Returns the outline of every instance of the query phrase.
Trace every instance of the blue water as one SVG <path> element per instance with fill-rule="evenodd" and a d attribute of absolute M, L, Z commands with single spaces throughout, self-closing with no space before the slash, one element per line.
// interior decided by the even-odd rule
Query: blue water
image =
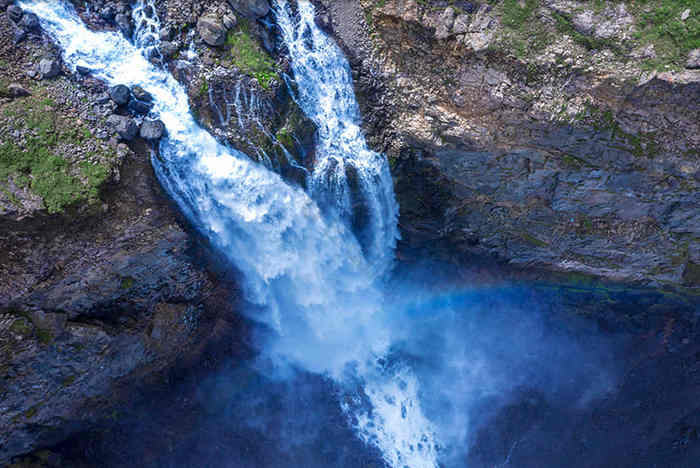
<path fill-rule="evenodd" d="M 265 344 L 265 354 L 280 366 L 291 365 L 330 377 L 348 391 L 342 407 L 359 438 L 381 450 L 384 460 L 393 467 L 436 467 L 439 445 L 432 422 L 424 415 L 419 399 L 420 383 L 408 364 L 384 365 L 394 340 L 380 277 L 390 268 L 397 234 L 397 209 L 385 156 L 369 151 L 358 126 L 359 118 L 347 62 L 336 45 L 314 25 L 312 4 L 301 0 L 299 18 L 293 17 L 283 1 L 276 2 L 277 19 L 292 60 L 301 108 L 319 127 L 318 159 L 310 181 L 310 194 L 285 182 L 281 177 L 232 148 L 223 145 L 197 124 L 191 115 L 185 90 L 170 74 L 147 60 L 153 46 L 152 22 L 144 22 L 148 30 L 136 31 L 137 46 L 117 33 L 89 31 L 65 2 L 20 0 L 20 6 L 38 15 L 44 28 L 61 47 L 68 67 L 84 66 L 109 85 L 139 85 L 154 96 L 153 116 L 165 122 L 168 136 L 161 141 L 159 155 L 152 162 L 160 182 L 188 218 L 243 275 L 247 299 L 260 306 L 249 312 L 276 331 L 275 337 Z M 350 229 L 354 196 L 368 207 L 368 223 L 357 236 Z M 352 194 L 346 177 L 349 165 L 355 170 L 360 182 L 358 194 Z"/>

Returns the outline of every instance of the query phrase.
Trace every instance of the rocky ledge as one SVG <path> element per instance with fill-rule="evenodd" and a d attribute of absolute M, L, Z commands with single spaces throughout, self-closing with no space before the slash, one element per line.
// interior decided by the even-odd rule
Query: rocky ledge
<path fill-rule="evenodd" d="M 700 13 L 697 7 L 620 2 L 605 6 L 591 1 L 569 2 L 542 0 L 483 2 L 418 2 L 414 0 L 360 1 L 318 1 L 321 22 L 337 37 L 351 58 L 370 142 L 390 157 L 401 211 L 401 226 L 406 244 L 455 247 L 466 255 L 486 256 L 515 266 L 585 274 L 605 279 L 680 290 L 696 295 L 700 284 L 700 75 L 692 62 L 697 50 Z M 672 39 L 662 33 L 666 26 L 679 30 Z"/>

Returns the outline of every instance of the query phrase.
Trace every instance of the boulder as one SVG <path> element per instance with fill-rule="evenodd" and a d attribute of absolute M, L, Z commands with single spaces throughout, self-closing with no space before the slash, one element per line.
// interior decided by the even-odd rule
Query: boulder
<path fill-rule="evenodd" d="M 133 119 L 127 116 L 111 115 L 107 120 L 107 124 L 123 139 L 129 141 L 134 139 L 138 133 L 139 130 L 137 125 Z"/>
<path fill-rule="evenodd" d="M 22 17 L 20 22 L 20 26 L 29 31 L 38 30 L 40 26 L 39 20 L 36 14 L 30 13 L 25 13 Z"/>
<path fill-rule="evenodd" d="M 39 71 L 42 78 L 51 78 L 56 76 L 60 74 L 61 70 L 58 60 L 51 58 L 45 58 L 40 61 L 39 66 Z"/>
<path fill-rule="evenodd" d="M 109 89 L 109 94 L 111 99 L 118 105 L 122 106 L 128 104 L 131 98 L 131 92 L 127 86 L 123 85 L 117 85 Z"/>
<path fill-rule="evenodd" d="M 146 119 L 142 124 L 140 130 L 140 134 L 141 138 L 152 141 L 156 141 L 163 137 L 165 133 L 165 126 L 163 122 L 159 120 L 154 120 Z"/>
<path fill-rule="evenodd" d="M 228 0 L 228 2 L 234 10 L 247 17 L 258 18 L 265 16 L 270 12 L 270 6 L 268 0 Z"/>
<path fill-rule="evenodd" d="M 446 39 L 450 34 L 455 21 L 455 10 L 451 7 L 447 7 L 440 16 L 437 21 L 437 25 L 436 29 L 435 36 L 438 40 Z"/>
<path fill-rule="evenodd" d="M 691 69 L 700 69 L 700 48 L 698 48 L 693 50 L 689 53 L 688 58 L 686 64 L 686 68 Z"/>
<path fill-rule="evenodd" d="M 19 28 L 14 31 L 14 32 L 13 36 L 15 45 L 18 44 L 24 40 L 27 36 L 27 31 L 24 29 Z"/>
<path fill-rule="evenodd" d="M 197 29 L 204 42 L 211 46 L 220 46 L 225 43 L 227 30 L 220 19 L 212 15 L 206 15 L 199 18 L 197 25 Z"/>
<path fill-rule="evenodd" d="M 129 36 L 131 35 L 131 25 L 129 17 L 125 13 L 121 13 L 116 15 L 114 19 L 115 23 L 124 35 Z"/>
<path fill-rule="evenodd" d="M 153 104 L 151 103 L 135 99 L 132 99 L 130 102 L 128 107 L 130 111 L 137 115 L 145 115 L 149 113 L 153 107 Z"/>
<path fill-rule="evenodd" d="M 142 88 L 141 86 L 136 85 L 132 87 L 131 92 L 135 98 L 141 101 L 147 102 L 149 103 L 153 101 L 153 96 Z"/>
<path fill-rule="evenodd" d="M 116 14 L 115 10 L 112 6 L 108 5 L 99 10 L 99 14 L 101 18 L 107 21 L 111 21 L 115 18 L 115 14 Z"/>
<path fill-rule="evenodd" d="M 18 83 L 11 83 L 7 89 L 7 93 L 12 97 L 22 97 L 31 95 L 31 92 Z"/>
<path fill-rule="evenodd" d="M 162 41 L 159 48 L 161 55 L 165 58 L 170 58 L 177 54 L 179 50 L 179 46 L 177 42 L 171 41 Z"/>
<path fill-rule="evenodd" d="M 228 14 L 224 16 L 222 21 L 224 26 L 229 30 L 233 29 L 237 24 L 237 19 L 235 15 L 231 14 Z"/>
<path fill-rule="evenodd" d="M 15 5 L 10 5 L 7 9 L 7 14 L 9 18 L 9 19 L 16 23 L 20 22 L 24 13 L 23 12 L 23 11 L 19 6 Z"/>

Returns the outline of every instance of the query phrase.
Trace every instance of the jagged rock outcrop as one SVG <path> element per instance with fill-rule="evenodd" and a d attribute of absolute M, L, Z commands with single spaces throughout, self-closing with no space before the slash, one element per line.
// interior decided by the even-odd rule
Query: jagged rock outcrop
<path fill-rule="evenodd" d="M 12 33 L 16 27 L 6 15 L 0 15 L 0 116 L 0 279 L 0 454 L 0 465 L 5 465 L 15 456 L 60 442 L 71 434 L 101 424 L 133 403 L 133 392 L 181 366 L 192 366 L 212 342 L 231 339 L 237 293 L 235 284 L 215 277 L 208 254 L 193 241 L 193 236 L 161 189 L 151 168 L 148 149 L 136 137 L 139 128 L 129 115 L 112 115 L 132 140 L 130 148 L 116 141 L 107 122 L 114 111 L 129 111 L 111 100 L 105 85 L 82 73 L 38 82 L 44 73 L 39 64 L 43 57 L 59 55 L 40 31 L 17 46 Z M 163 123 L 147 121 L 141 127 L 144 138 L 156 139 Z M 148 95 L 126 88 L 120 95 L 148 101 Z"/>
<path fill-rule="evenodd" d="M 375 148 L 386 153 L 392 163 L 405 241 L 413 245 L 446 244 L 468 254 L 488 256 L 519 266 L 534 266 L 662 287 L 699 288 L 696 272 L 700 261 L 700 160 L 697 153 L 700 147 L 700 74 L 683 69 L 684 54 L 661 57 L 678 68 L 675 72 L 645 71 L 657 60 L 634 58 L 635 51 L 645 49 L 654 56 L 654 43 L 636 39 L 641 13 L 625 3 L 596 10 L 584 2 L 465 2 L 460 7 L 437 4 L 429 8 L 413 0 L 389 0 L 385 2 L 318 1 L 331 19 L 331 28 L 352 59 L 368 135 Z"/>

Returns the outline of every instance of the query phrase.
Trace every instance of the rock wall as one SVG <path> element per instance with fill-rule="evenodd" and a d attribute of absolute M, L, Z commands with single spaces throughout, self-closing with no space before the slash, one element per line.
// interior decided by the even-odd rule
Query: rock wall
<path fill-rule="evenodd" d="M 697 154 L 700 147 L 700 74 L 679 50 L 650 62 L 656 43 L 637 39 L 644 13 L 623 2 L 598 10 L 592 2 L 529 1 L 525 2 L 425 2 L 390 0 L 384 2 L 339 0 L 318 2 L 328 25 L 352 59 L 367 132 L 374 147 L 388 155 L 393 167 L 405 241 L 412 245 L 449 245 L 467 254 L 494 258 L 512 265 L 578 273 L 654 286 L 698 290 L 700 257 L 700 161 Z M 697 41 L 697 9 L 679 12 L 678 22 L 685 15 L 687 42 Z M 661 58 L 668 61 L 655 70 Z"/>
<path fill-rule="evenodd" d="M 426 248 L 442 255 L 494 259 L 515 266 L 589 275 L 696 294 L 700 280 L 700 163 L 698 159 L 700 76 L 694 61 L 698 52 L 636 39 L 642 13 L 623 2 L 597 10 L 588 2 L 533 1 L 448 2 L 319 0 L 319 22 L 333 33 L 350 57 L 369 142 L 390 159 L 401 209 L 402 249 Z M 164 196 L 151 170 L 149 158 L 158 125 L 141 125 L 148 110 L 120 102 L 147 99 L 138 89 L 108 90 L 84 69 L 71 74 L 33 19 L 0 0 L 0 145 L 13 150 L 0 153 L 0 403 L 0 463 L 103 423 L 130 402 L 132 393 L 176 369 L 201 363 L 212 343 L 238 343 L 243 327 L 236 317 L 237 288 Z M 283 76 L 289 70 L 283 49 L 265 19 L 270 19 L 268 1 L 156 1 L 162 27 L 152 60 L 169 68 L 188 91 L 193 114 L 214 134 L 291 179 L 304 181 L 287 157 L 312 166 L 314 128 L 290 98 Z M 81 16 L 91 27 L 132 33 L 135 27 L 125 2 L 92 0 L 89 11 L 78 1 Z M 47 158 L 29 158 L 31 144 L 51 148 Z M 677 15 L 684 25 L 697 20 L 697 9 Z M 678 310 L 673 298 L 658 315 Z M 625 289 L 615 301 L 626 302 L 629 296 Z M 600 300 L 611 300 L 606 290 Z"/>

